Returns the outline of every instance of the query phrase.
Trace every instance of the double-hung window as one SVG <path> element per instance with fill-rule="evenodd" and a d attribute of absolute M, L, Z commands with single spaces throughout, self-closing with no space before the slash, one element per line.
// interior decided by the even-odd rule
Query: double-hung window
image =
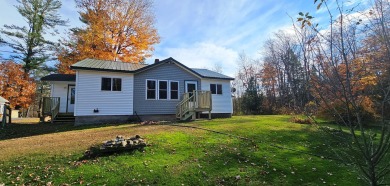
<path fill-rule="evenodd" d="M 109 78 L 103 77 L 101 83 L 101 90 L 104 91 L 121 91 L 122 79 L 120 78 Z"/>
<path fill-rule="evenodd" d="M 146 99 L 155 99 L 157 98 L 156 93 L 156 80 L 147 80 L 146 85 L 147 83 L 146 90 L 147 88 L 146 93 Z"/>
<path fill-rule="evenodd" d="M 162 80 L 160 80 L 159 83 L 159 98 L 160 100 L 164 100 L 168 99 L 168 81 Z"/>
<path fill-rule="evenodd" d="M 212 94 L 221 95 L 222 95 L 222 84 L 210 84 L 210 90 Z"/>
<path fill-rule="evenodd" d="M 175 100 L 175 99 L 179 99 L 179 82 L 177 81 L 170 81 L 170 99 Z"/>

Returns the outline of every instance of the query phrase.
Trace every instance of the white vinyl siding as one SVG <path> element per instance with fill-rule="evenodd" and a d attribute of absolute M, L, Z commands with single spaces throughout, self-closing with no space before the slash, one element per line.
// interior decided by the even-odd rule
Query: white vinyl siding
<path fill-rule="evenodd" d="M 201 90 L 210 90 L 210 84 L 218 84 L 222 85 L 222 94 L 212 94 L 212 109 L 211 113 L 233 113 L 233 107 L 231 93 L 230 80 L 207 79 L 206 79 L 201 79 Z"/>
<path fill-rule="evenodd" d="M 51 97 L 60 97 L 60 108 L 59 112 L 64 113 L 66 112 L 67 103 L 68 85 L 72 84 L 73 86 L 75 83 L 76 82 L 71 82 L 53 81 L 55 82 L 50 82 L 51 84 Z"/>
<path fill-rule="evenodd" d="M 76 98 L 75 116 L 107 115 L 133 115 L 133 88 L 134 78 L 133 74 L 113 72 L 105 72 L 82 70 L 77 70 Z M 121 91 L 102 91 L 101 88 L 102 77 L 107 78 L 121 78 Z M 94 109 L 98 109 L 100 111 L 98 113 L 94 113 Z"/>

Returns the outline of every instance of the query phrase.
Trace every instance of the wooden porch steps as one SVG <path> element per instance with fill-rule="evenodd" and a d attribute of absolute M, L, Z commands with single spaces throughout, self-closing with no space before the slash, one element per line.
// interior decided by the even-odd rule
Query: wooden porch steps
<path fill-rule="evenodd" d="M 73 113 L 59 113 L 55 119 L 54 117 L 53 123 L 74 123 L 75 121 L 75 117 Z"/>
<path fill-rule="evenodd" d="M 194 90 L 192 93 L 187 93 L 183 94 L 183 98 L 180 102 L 180 103 L 176 105 L 176 118 L 179 120 L 185 121 L 194 120 L 196 119 L 198 114 L 202 112 L 208 112 L 209 114 L 209 119 L 211 119 L 212 101 L 211 91 Z"/>

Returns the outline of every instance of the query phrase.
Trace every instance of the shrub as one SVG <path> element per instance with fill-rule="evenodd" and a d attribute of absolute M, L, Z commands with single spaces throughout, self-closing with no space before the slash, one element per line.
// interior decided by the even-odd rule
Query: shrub
<path fill-rule="evenodd" d="M 302 124 L 312 124 L 312 121 L 308 118 L 302 118 L 297 116 L 293 116 L 295 117 L 290 118 L 290 122 Z"/>

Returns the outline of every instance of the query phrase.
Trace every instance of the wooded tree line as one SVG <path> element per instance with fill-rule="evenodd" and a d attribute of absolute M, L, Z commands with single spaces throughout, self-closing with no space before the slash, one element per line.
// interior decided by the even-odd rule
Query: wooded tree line
<path fill-rule="evenodd" d="M 47 91 L 48 86 L 37 80 L 53 71 L 66 74 L 73 73 L 69 68 L 69 66 L 85 58 L 90 58 L 138 63 L 144 62 L 145 58 L 149 57 L 154 49 L 153 45 L 159 42 L 159 36 L 155 27 L 154 15 L 152 11 L 152 1 L 148 0 L 75 0 L 76 6 L 80 15 L 80 21 L 85 25 L 78 28 L 72 28 L 58 41 L 49 40 L 49 36 L 63 34 L 58 32 L 58 27 L 68 27 L 68 21 L 58 15 L 62 4 L 60 0 L 17 0 L 16 9 L 26 22 L 26 25 L 4 25 L 0 30 L 0 47 L 10 54 L 7 59 L 0 59 L 0 95 L 10 101 L 12 107 L 22 108 L 37 107 L 40 99 Z M 59 60 L 55 67 L 46 64 L 54 60 Z"/>
<path fill-rule="evenodd" d="M 357 11 L 344 9 L 330 17 L 331 25 L 325 27 L 315 26 L 313 16 L 302 14 L 298 20 L 294 20 L 293 30 L 276 32 L 273 36 L 265 42 L 261 51 L 262 59 L 254 60 L 242 53 L 238 61 L 239 68 L 234 85 L 237 89 L 235 101 L 235 113 L 240 114 L 260 113 L 271 114 L 304 113 L 312 105 L 317 102 L 319 97 L 335 100 L 331 104 L 337 104 L 336 98 L 340 97 L 341 91 L 344 84 L 339 81 L 345 81 L 346 77 L 337 77 L 336 70 L 341 75 L 350 77 L 352 91 L 350 96 L 360 97 L 361 106 L 367 117 L 375 117 L 378 110 L 374 108 L 373 92 L 375 85 L 383 85 L 387 72 L 389 61 L 388 35 L 390 30 L 389 13 L 389 1 L 375 1 L 373 5 L 369 10 Z M 254 91 L 249 88 L 251 78 L 256 80 L 258 97 L 262 97 L 261 102 L 257 102 L 257 107 L 249 106 L 259 109 L 248 111 L 245 99 L 246 92 Z M 318 108 L 322 114 L 330 114 L 324 109 Z M 350 62 L 347 66 L 342 60 Z M 325 84 L 332 85 L 328 89 Z M 359 95 L 364 91 L 366 95 Z M 339 50 L 344 47 L 343 51 Z"/>
<path fill-rule="evenodd" d="M 362 11 L 356 11 L 355 8 L 347 9 L 344 1 L 331 1 L 337 4 L 335 9 L 331 9 L 327 0 L 313 0 L 318 9 L 323 8 L 328 12 L 330 25 L 323 27 L 315 23 L 314 17 L 309 13 L 300 13 L 294 25 L 294 32 L 278 32 L 264 44 L 262 60 L 251 60 L 246 57 L 241 57 L 239 62 L 241 65 L 234 85 L 243 90 L 236 92 L 237 96 L 234 102 L 236 111 L 243 114 L 262 113 L 272 114 L 287 113 L 305 114 L 315 123 L 317 116 L 321 115 L 333 120 L 338 125 L 337 129 L 316 125 L 324 132 L 330 135 L 331 139 L 336 141 L 340 148 L 334 148 L 334 144 L 326 147 L 333 150 L 335 156 L 344 163 L 356 167 L 360 173 L 360 178 L 370 185 L 387 185 L 385 177 L 390 173 L 390 124 L 390 2 L 386 0 L 375 0 L 370 8 Z M 252 87 L 254 78 L 256 85 L 256 95 Z M 263 98 L 254 103 L 256 97 Z"/>

